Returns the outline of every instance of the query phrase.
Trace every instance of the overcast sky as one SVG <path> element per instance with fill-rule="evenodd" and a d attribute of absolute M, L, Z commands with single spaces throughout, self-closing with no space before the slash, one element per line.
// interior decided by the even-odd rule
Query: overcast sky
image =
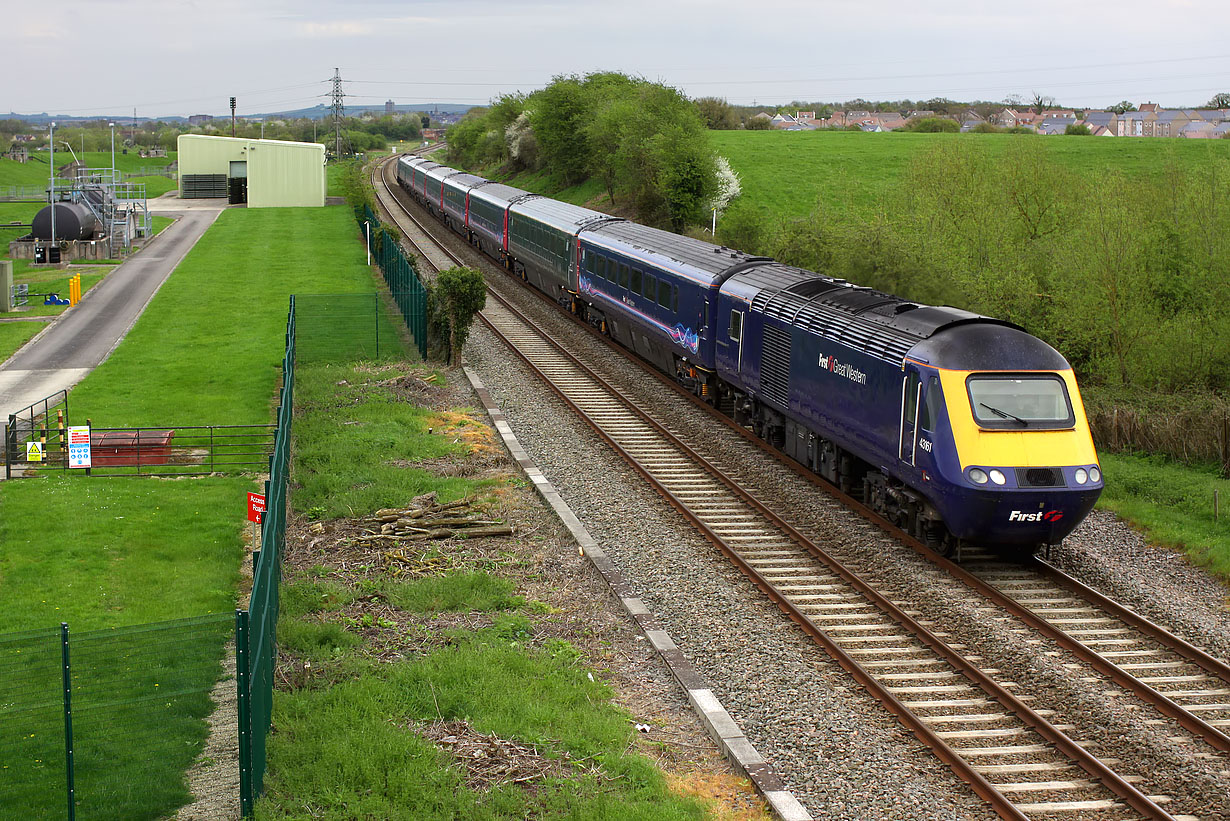
<path fill-rule="evenodd" d="M 224 115 L 229 95 L 237 96 L 240 115 L 328 104 L 332 70 L 340 68 L 348 104 L 485 103 L 500 93 L 535 90 L 560 73 L 617 70 L 674 85 L 691 96 L 719 96 L 741 104 L 820 100 L 932 98 L 1003 100 L 1009 95 L 1045 94 L 1070 107 L 1104 107 L 1125 99 L 1176 107 L 1198 105 L 1230 87 L 1230 4 L 1224 0 L 810 0 L 539 0 L 442 0 L 438 2 L 271 0 L 60 0 L 54 4 L 23 3 L 6 13 L 8 80 L 0 91 L 0 112 L 117 116 Z"/>

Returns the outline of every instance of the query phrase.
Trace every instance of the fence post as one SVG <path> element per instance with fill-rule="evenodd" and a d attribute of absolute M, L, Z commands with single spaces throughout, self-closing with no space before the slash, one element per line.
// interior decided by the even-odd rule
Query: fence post
<path fill-rule="evenodd" d="M 75 795 L 73 749 L 72 711 L 71 706 L 71 671 L 69 641 L 69 628 L 67 623 L 61 623 L 61 636 L 63 691 L 63 706 L 65 733 L 66 777 L 68 817 L 69 821 L 75 821 Z"/>
<path fill-rule="evenodd" d="M 380 318 L 379 293 L 374 291 L 373 295 L 375 323 L 375 358 L 379 360 L 379 336 Z"/>
<path fill-rule="evenodd" d="M 254 799 L 252 786 L 250 676 L 248 642 L 249 612 L 237 608 L 235 634 L 237 706 L 240 779 L 240 803 L 242 817 L 250 817 L 253 811 Z"/>

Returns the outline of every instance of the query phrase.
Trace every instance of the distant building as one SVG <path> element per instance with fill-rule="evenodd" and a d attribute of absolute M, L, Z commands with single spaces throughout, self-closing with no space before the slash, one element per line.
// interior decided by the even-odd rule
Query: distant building
<path fill-rule="evenodd" d="M 189 116 L 188 120 L 189 126 L 196 126 L 203 125 L 209 122 L 214 118 L 210 115 L 200 114 Z"/>
<path fill-rule="evenodd" d="M 390 99 L 386 101 L 385 106 L 385 112 L 384 112 L 386 116 L 393 116 L 395 113 L 395 105 L 394 101 Z"/>

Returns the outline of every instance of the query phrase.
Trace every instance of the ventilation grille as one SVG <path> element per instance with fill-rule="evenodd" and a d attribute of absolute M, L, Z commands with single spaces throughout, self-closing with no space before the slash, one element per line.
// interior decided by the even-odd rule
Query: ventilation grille
<path fill-rule="evenodd" d="M 789 408 L 789 380 L 791 349 L 791 340 L 788 332 L 766 324 L 764 330 L 760 379 L 761 392 L 763 396 L 777 403 L 784 408 Z"/>
<path fill-rule="evenodd" d="M 1017 468 L 1016 472 L 1018 485 L 1022 487 L 1062 487 L 1066 485 L 1061 470 L 1057 468 Z"/>

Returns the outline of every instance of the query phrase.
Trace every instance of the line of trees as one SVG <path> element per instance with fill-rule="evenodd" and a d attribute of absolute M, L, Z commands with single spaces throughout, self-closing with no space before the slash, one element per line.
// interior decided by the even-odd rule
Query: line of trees
<path fill-rule="evenodd" d="M 808 218 L 776 221 L 763 218 L 746 203 L 737 203 L 719 226 L 717 241 L 924 302 L 954 305 L 1016 322 L 1061 350 L 1088 384 L 1164 394 L 1230 390 L 1230 287 L 1230 162 L 1211 150 L 1207 161 L 1182 161 L 1172 152 L 1154 174 L 1129 177 L 1114 169 L 1077 173 L 1051 160 L 1040 140 L 1014 140 L 991 152 L 983 142 L 943 141 L 916 159 L 898 187 L 869 212 L 816 210 Z"/>
<path fill-rule="evenodd" d="M 550 85 L 529 95 L 504 95 L 487 108 L 474 110 L 448 132 L 450 164 L 489 174 L 544 170 L 559 187 L 573 186 L 592 178 L 600 180 L 611 202 L 635 214 L 642 222 L 678 229 L 705 221 L 718 188 L 716 159 L 696 105 L 674 88 L 617 73 L 605 72 L 555 77 Z"/>

